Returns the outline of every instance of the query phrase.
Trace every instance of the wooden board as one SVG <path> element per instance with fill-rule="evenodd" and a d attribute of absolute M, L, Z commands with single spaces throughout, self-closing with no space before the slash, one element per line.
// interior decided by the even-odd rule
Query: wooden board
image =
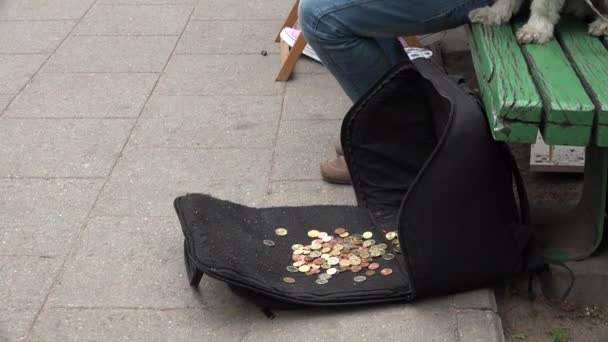
<path fill-rule="evenodd" d="M 521 70 L 527 70 L 527 66 L 513 32 L 509 26 L 488 27 L 474 23 L 471 27 L 471 49 L 477 76 L 493 136 L 498 140 L 504 140 L 527 143 L 532 143 L 536 141 L 537 128 L 541 120 L 541 100 L 529 73 Z"/>
<path fill-rule="evenodd" d="M 607 133 L 608 119 L 608 49 L 602 44 L 601 40 L 588 34 L 586 24 L 582 22 L 573 20 L 564 20 L 559 26 L 557 32 L 562 48 L 569 59 L 596 108 L 595 125 L 597 126 L 593 141 L 599 146 L 604 147 L 608 146 L 608 137 Z"/>
<path fill-rule="evenodd" d="M 546 143 L 558 145 L 585 146 L 590 143 L 595 107 L 574 70 L 563 51 L 558 41 L 554 39 L 545 44 L 528 44 L 521 46 L 543 103 L 543 123 L 540 128 Z M 521 22 L 515 24 L 514 30 L 522 26 Z"/>

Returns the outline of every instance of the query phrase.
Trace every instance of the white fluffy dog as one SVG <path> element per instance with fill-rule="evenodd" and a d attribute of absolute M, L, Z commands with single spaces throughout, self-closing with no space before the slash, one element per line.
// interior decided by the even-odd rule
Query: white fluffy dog
<path fill-rule="evenodd" d="M 596 5 L 599 6 L 601 12 L 605 13 L 608 8 L 608 0 L 592 0 L 594 8 L 585 0 L 532 0 L 530 17 L 527 23 L 517 31 L 517 39 L 522 43 L 547 43 L 553 36 L 554 27 L 557 23 L 559 19 L 561 10 L 579 17 L 585 17 L 594 14 Z M 518 12 L 524 0 L 498 0 L 490 7 L 484 7 L 471 11 L 469 15 L 471 21 L 488 25 L 499 25 L 508 22 L 514 14 Z M 596 19 L 589 26 L 589 33 L 596 36 L 604 36 L 608 35 L 608 21 L 602 18 L 601 15 L 596 14 Z"/>

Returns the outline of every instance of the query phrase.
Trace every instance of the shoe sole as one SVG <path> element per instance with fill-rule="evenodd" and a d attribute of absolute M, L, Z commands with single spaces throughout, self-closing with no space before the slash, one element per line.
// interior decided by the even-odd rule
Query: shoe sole
<path fill-rule="evenodd" d="M 350 180 L 346 181 L 344 180 L 340 180 L 327 177 L 322 175 L 322 179 L 327 182 L 329 183 L 341 185 L 351 185 L 352 183 L 352 181 Z"/>
<path fill-rule="evenodd" d="M 280 34 L 281 39 L 288 45 L 291 47 L 293 47 L 297 38 L 298 37 L 294 37 L 287 32 L 286 29 L 283 29 Z M 320 59 L 316 53 L 309 44 L 306 44 L 306 45 L 303 51 L 303 54 L 319 62 L 320 63 L 322 63 Z"/>

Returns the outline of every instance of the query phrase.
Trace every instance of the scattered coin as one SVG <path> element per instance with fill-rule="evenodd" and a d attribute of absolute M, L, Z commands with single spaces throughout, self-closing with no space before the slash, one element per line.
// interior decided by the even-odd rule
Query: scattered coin
<path fill-rule="evenodd" d="M 385 237 L 386 237 L 387 240 L 392 240 L 396 238 L 397 237 L 397 233 L 393 231 L 386 233 Z"/>
<path fill-rule="evenodd" d="M 373 233 L 369 231 L 367 231 L 363 233 L 362 236 L 365 239 L 370 239 L 373 235 Z"/>
<path fill-rule="evenodd" d="M 328 279 L 333 278 L 331 277 L 333 276 L 328 273 L 322 273 L 317 276 L 321 279 L 328 280 Z"/>
<path fill-rule="evenodd" d="M 368 269 L 373 270 L 375 270 L 379 268 L 381 266 L 377 263 L 371 263 L 368 267 Z"/>
<path fill-rule="evenodd" d="M 334 231 L 335 234 L 338 235 L 344 234 L 346 231 L 346 229 L 344 228 L 336 228 Z"/>
<path fill-rule="evenodd" d="M 278 236 L 286 236 L 288 233 L 287 229 L 283 228 L 279 228 L 275 229 L 275 234 Z"/>
<path fill-rule="evenodd" d="M 307 237 L 316 238 L 318 236 L 319 232 L 318 230 L 310 230 L 311 231 L 308 231 L 307 235 L 309 236 Z"/>
<path fill-rule="evenodd" d="M 303 249 L 304 246 L 300 244 L 295 244 L 291 246 L 292 250 L 296 251 L 299 250 Z"/>
<path fill-rule="evenodd" d="M 394 254 L 388 253 L 386 254 L 381 257 L 385 260 L 391 260 L 395 258 Z"/>
<path fill-rule="evenodd" d="M 266 246 L 271 247 L 275 246 L 275 243 L 271 240 L 263 240 L 263 242 Z"/>
<path fill-rule="evenodd" d="M 318 238 L 323 239 L 323 238 L 328 236 L 329 235 L 325 232 L 319 232 L 317 235 Z"/>
<path fill-rule="evenodd" d="M 294 283 L 297 281 L 293 278 L 289 277 L 284 277 L 283 280 L 284 282 L 289 283 Z"/>
<path fill-rule="evenodd" d="M 300 266 L 299 265 L 298 270 L 303 273 L 310 271 L 311 267 L 305 264 Z"/>
<path fill-rule="evenodd" d="M 381 274 L 387 276 L 393 273 L 393 270 L 390 268 L 385 268 L 380 271 Z"/>
<path fill-rule="evenodd" d="M 292 273 L 299 272 L 298 268 L 294 266 L 288 266 L 286 267 L 287 271 L 292 272 Z"/>
<path fill-rule="evenodd" d="M 332 267 L 332 268 L 327 269 L 327 274 L 331 275 L 335 275 L 337 273 L 337 269 Z"/>
<path fill-rule="evenodd" d="M 349 269 L 353 272 L 356 273 L 362 270 L 362 267 L 360 266 L 353 266 Z"/>
<path fill-rule="evenodd" d="M 372 270 L 369 270 L 365 272 L 365 275 L 368 276 L 372 276 L 376 274 L 376 271 Z"/>
<path fill-rule="evenodd" d="M 316 283 L 320 285 L 323 285 L 328 283 L 328 280 L 321 278 L 319 278 L 315 280 Z"/>
<path fill-rule="evenodd" d="M 366 280 L 367 278 L 364 276 L 356 276 L 355 278 L 354 276 L 354 281 L 357 282 L 362 282 Z"/>

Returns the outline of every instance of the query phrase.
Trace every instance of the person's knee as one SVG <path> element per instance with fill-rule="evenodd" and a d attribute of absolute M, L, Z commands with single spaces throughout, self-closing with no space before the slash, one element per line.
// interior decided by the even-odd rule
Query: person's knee
<path fill-rule="evenodd" d="M 316 30 L 316 26 L 321 14 L 319 10 L 319 0 L 300 0 L 298 12 L 298 15 L 301 28 L 306 38 L 309 39 L 315 34 Z"/>

